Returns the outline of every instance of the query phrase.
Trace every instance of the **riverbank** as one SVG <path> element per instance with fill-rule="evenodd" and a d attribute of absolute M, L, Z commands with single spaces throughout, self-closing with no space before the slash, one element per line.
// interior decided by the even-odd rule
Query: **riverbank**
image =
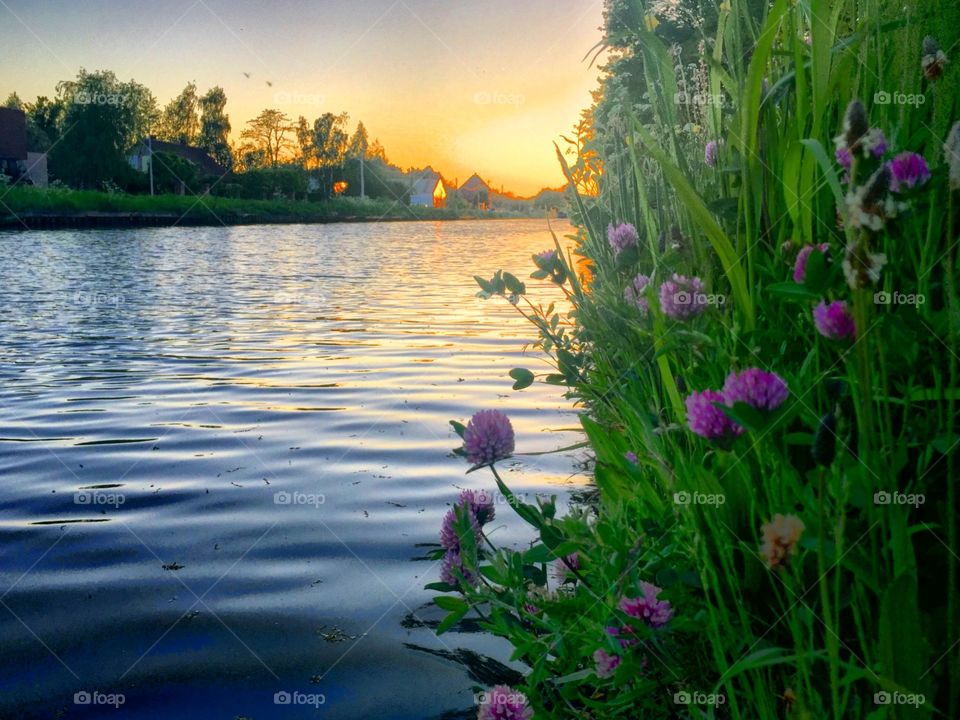
<path fill-rule="evenodd" d="M 322 202 L 279 200 L 253 200 L 206 196 L 184 196 L 174 195 L 144 196 L 88 191 L 15 187 L 0 195 L 0 229 L 29 230 L 67 228 L 238 225 L 265 224 L 318 224 L 338 222 L 383 222 L 437 220 L 500 219 L 530 217 L 503 212 L 412 207 L 399 202 L 345 197 Z"/>

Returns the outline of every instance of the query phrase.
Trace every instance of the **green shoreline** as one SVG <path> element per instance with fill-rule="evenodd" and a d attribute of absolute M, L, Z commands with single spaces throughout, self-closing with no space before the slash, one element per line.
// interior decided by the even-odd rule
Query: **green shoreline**
<path fill-rule="evenodd" d="M 261 224 L 323 224 L 347 222 L 378 222 L 539 218 L 543 215 L 472 210 L 462 211 L 444 208 L 411 207 L 394 202 L 346 197 L 320 202 L 301 200 L 253 200 L 208 196 L 189 196 L 171 195 L 147 196 L 25 187 L 16 187 L 0 193 L 0 230 L 23 230 L 171 226 L 227 226 Z"/>

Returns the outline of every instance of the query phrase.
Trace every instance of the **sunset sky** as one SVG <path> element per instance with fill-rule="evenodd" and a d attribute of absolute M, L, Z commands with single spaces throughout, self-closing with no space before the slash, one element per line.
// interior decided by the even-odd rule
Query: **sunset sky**
<path fill-rule="evenodd" d="M 352 128 L 359 118 L 383 144 L 391 161 L 403 167 L 431 164 L 451 180 L 463 181 L 475 171 L 498 186 L 526 195 L 563 182 L 551 143 L 570 130 L 589 101 L 598 74 L 580 59 L 599 40 L 602 0 L 487 0 L 483 3 L 451 0 L 117 0 L 0 0 L 0 102 L 14 89 L 25 100 L 54 93 L 56 81 L 73 77 L 79 68 L 113 70 L 123 80 L 134 79 L 151 88 L 161 106 L 193 80 L 201 93 L 215 84 L 224 87 L 235 137 L 246 121 L 268 106 L 312 120 L 324 111 L 349 112 Z"/>

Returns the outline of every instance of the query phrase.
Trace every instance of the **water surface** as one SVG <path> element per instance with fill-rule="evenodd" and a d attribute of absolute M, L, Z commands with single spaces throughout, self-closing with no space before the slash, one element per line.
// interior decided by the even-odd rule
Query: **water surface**
<path fill-rule="evenodd" d="M 542 221 L 460 222 L 0 233 L 0 717 L 273 718 L 451 718 L 471 715 L 473 686 L 510 678 L 509 649 L 501 640 L 466 630 L 437 638 L 430 627 L 440 618 L 422 585 L 437 578 L 439 567 L 424 558 L 446 509 L 462 487 L 493 487 L 485 471 L 465 476 L 448 421 L 490 406 L 508 411 L 518 432 L 518 451 L 550 450 L 575 442 L 576 416 L 558 391 L 539 385 L 516 394 L 506 373 L 519 364 L 546 371 L 537 354 L 522 355 L 534 331 L 505 302 L 477 300 L 472 276 L 504 267 L 526 276 L 532 254 L 553 242 Z M 507 475 L 518 491 L 561 494 L 583 482 L 571 454 L 516 458 Z M 493 536 L 520 548 L 531 536 L 501 505 Z M 121 708 L 75 704 L 75 692 L 123 693 Z M 318 706 L 274 704 L 277 692 L 312 694 Z M 557 298 L 555 288 L 541 287 L 544 302 Z"/>

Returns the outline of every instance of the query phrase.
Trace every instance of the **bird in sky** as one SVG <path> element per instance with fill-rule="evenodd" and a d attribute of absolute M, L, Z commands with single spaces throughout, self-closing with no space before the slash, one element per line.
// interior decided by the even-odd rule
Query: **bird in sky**
<path fill-rule="evenodd" d="M 248 79 L 250 79 L 252 73 L 246 72 L 241 73 Z"/>

